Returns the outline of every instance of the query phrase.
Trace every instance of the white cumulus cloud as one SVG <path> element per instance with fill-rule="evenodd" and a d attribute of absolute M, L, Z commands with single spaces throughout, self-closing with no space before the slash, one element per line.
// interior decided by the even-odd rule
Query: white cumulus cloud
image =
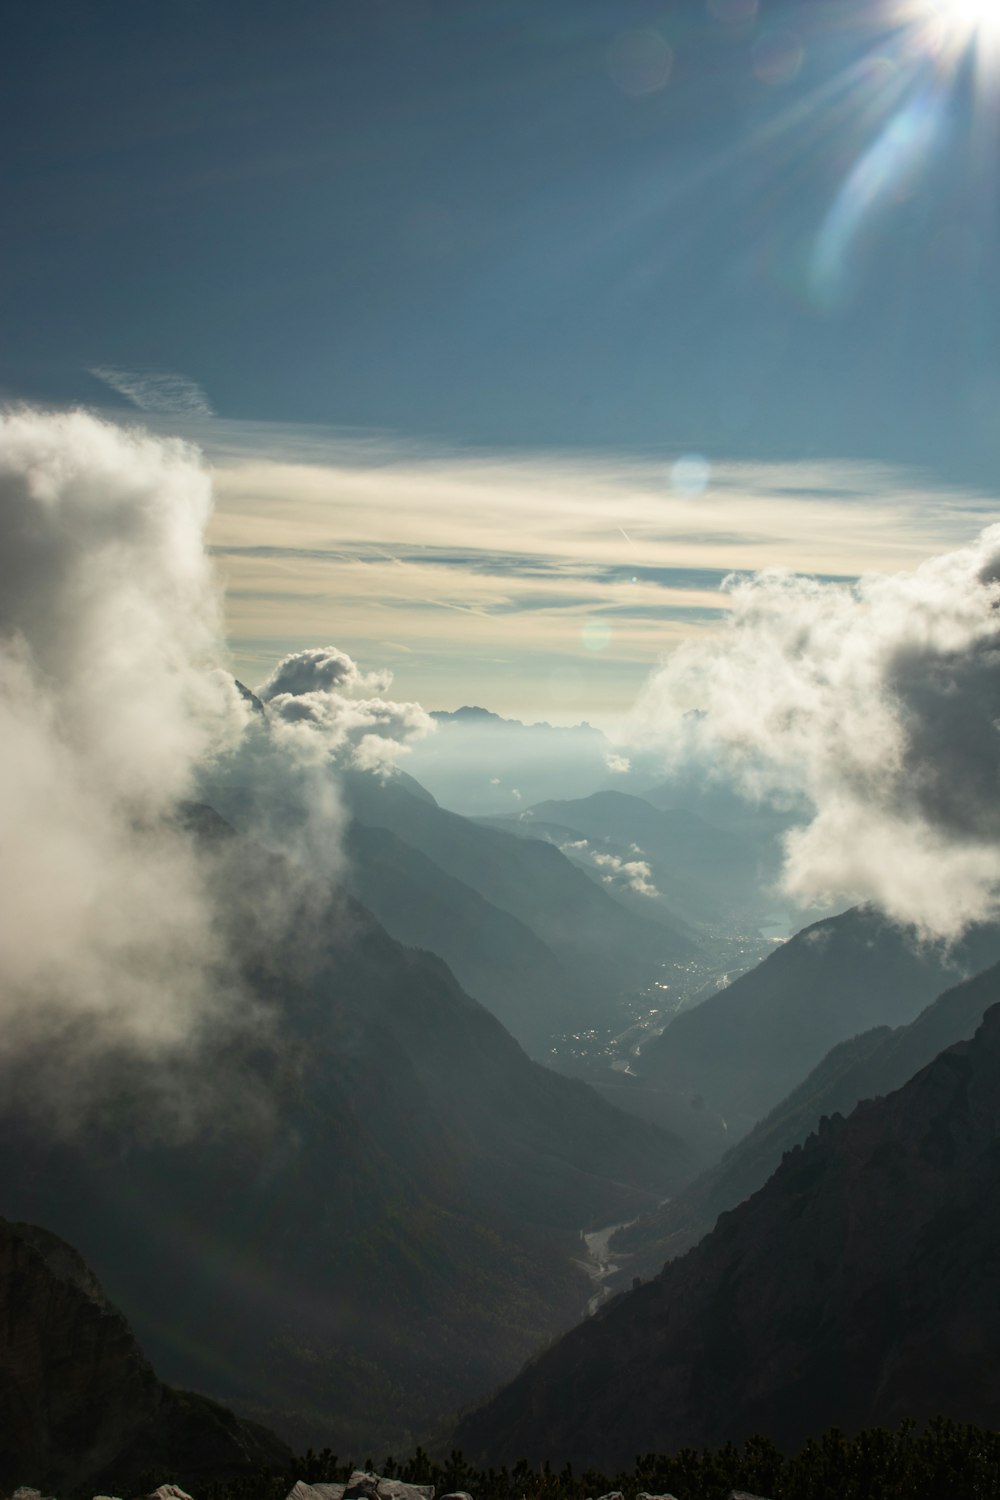
<path fill-rule="evenodd" d="M 602 879 L 605 884 L 624 887 L 635 893 L 651 897 L 660 895 L 653 881 L 652 870 L 648 862 L 642 859 L 627 860 L 617 854 L 594 847 L 586 837 L 559 845 L 563 853 L 572 852 L 603 872 Z M 643 852 L 633 844 L 630 850 L 638 855 Z"/>
<path fill-rule="evenodd" d="M 391 683 L 391 672 L 364 673 L 349 655 L 333 647 L 322 647 L 291 654 L 281 661 L 263 684 L 256 689 L 276 733 L 301 756 L 313 761 L 339 760 L 363 770 L 389 771 L 413 740 L 435 731 L 435 722 L 417 702 L 397 702 L 381 696 Z"/>
<path fill-rule="evenodd" d="M 802 903 L 864 899 L 928 935 L 951 939 L 974 921 L 997 916 L 1000 880 L 1000 526 L 992 526 L 970 546 L 931 559 L 911 572 L 867 576 L 851 587 L 774 571 L 728 580 L 730 620 L 719 636 L 681 645 L 647 684 L 632 723 L 637 740 L 657 743 L 676 758 L 702 754 L 725 764 L 752 793 L 800 797 L 813 812 L 787 839 L 783 885 Z"/>

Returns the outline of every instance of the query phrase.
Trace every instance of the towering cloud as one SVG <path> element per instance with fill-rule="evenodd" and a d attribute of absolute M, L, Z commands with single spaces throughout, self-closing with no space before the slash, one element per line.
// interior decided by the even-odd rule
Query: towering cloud
<path fill-rule="evenodd" d="M 311 648 L 285 657 L 255 693 L 266 704 L 275 735 L 307 760 L 335 757 L 366 770 L 389 770 L 410 741 L 434 731 L 436 722 L 415 702 L 394 702 L 381 696 L 393 681 L 389 671 L 364 673 L 350 657 L 335 647 Z"/>
<path fill-rule="evenodd" d="M 240 737 L 247 710 L 222 672 L 219 603 L 201 539 L 211 500 L 209 482 L 193 451 L 76 415 L 51 416 L 24 410 L 0 420 L 0 843 L 3 849 L 3 899 L 0 903 L 0 1054 L 59 1040 L 62 1066 L 72 1057 L 74 1075 L 113 1046 L 142 1054 L 191 1046 L 227 1005 L 225 985 L 209 977 L 221 960 L 199 862 L 173 811 L 192 789 L 197 765 L 224 753 Z"/>
<path fill-rule="evenodd" d="M 304 653 L 281 664 L 265 688 L 269 703 L 265 721 L 225 671 L 220 596 L 203 544 L 212 488 L 197 453 L 183 444 L 129 431 L 81 413 L 58 415 L 22 410 L 0 416 L 0 845 L 3 869 L 0 908 L 0 1064 L 31 1055 L 37 1069 L 58 1071 L 62 1099 L 73 1101 L 110 1056 L 184 1060 L 207 1039 L 259 1021 L 238 987 L 212 905 L 214 853 L 190 834 L 182 805 L 207 783 L 261 773 L 270 789 L 282 778 L 280 811 L 308 799 L 307 820 L 324 831 L 305 851 L 322 848 L 325 873 L 334 863 L 339 824 L 330 765 L 345 746 L 362 764 L 385 765 L 425 717 L 417 705 L 394 705 L 377 696 L 385 680 L 367 676 L 335 649 Z"/>
<path fill-rule="evenodd" d="M 675 757 L 702 755 L 723 763 L 750 791 L 803 798 L 812 815 L 787 841 L 784 881 L 789 894 L 800 899 L 864 898 L 931 936 L 953 937 L 972 921 L 997 915 L 1000 881 L 1000 526 L 993 526 L 969 547 L 935 558 L 911 573 L 867 577 L 851 587 L 775 572 L 727 580 L 732 616 L 720 637 L 683 645 L 651 679 L 636 709 L 636 738 L 661 744 Z"/>

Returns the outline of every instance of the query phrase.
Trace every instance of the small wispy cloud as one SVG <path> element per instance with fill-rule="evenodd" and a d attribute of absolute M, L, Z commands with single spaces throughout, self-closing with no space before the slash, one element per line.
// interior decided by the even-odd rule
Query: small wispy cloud
<path fill-rule="evenodd" d="M 146 370 L 129 370 L 116 367 L 99 366 L 89 368 L 88 372 L 141 410 L 152 413 L 163 413 L 193 417 L 212 417 L 214 412 L 206 393 L 198 383 L 185 375 L 174 372 Z"/>
<path fill-rule="evenodd" d="M 627 860 L 616 854 L 597 849 L 585 838 L 558 845 L 563 853 L 573 853 L 589 861 L 594 867 L 603 872 L 601 876 L 603 883 L 613 886 L 624 887 L 635 893 L 653 898 L 660 895 L 654 883 L 650 864 L 643 859 Z M 641 855 L 643 851 L 633 844 L 631 848 L 632 852 Z"/>

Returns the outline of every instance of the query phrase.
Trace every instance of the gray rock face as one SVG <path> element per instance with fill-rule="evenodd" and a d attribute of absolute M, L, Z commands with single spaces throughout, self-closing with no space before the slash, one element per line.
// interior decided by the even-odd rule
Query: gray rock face
<path fill-rule="evenodd" d="M 124 1318 L 109 1302 L 84 1261 L 68 1244 L 36 1226 L 0 1222 L 0 1487 L 8 1493 L 16 1481 L 28 1478 L 59 1493 L 90 1483 L 120 1489 L 151 1468 L 172 1470 L 193 1480 L 232 1476 L 266 1464 L 277 1466 L 290 1462 L 291 1454 L 272 1435 L 206 1400 L 163 1386 L 143 1356 Z M 168 1485 L 158 1490 L 152 1500 L 188 1500 L 183 1491 Z M 21 1487 L 20 1500 L 37 1500 L 38 1492 Z"/>
<path fill-rule="evenodd" d="M 351 1475 L 347 1485 L 344 1489 L 342 1500 L 434 1500 L 436 1487 L 428 1485 L 415 1485 L 385 1478 L 371 1472 L 356 1470 Z M 340 1500 L 340 1497 L 331 1497 L 331 1500 Z"/>
<path fill-rule="evenodd" d="M 346 1486 L 342 1484 L 324 1483 L 309 1484 L 301 1480 L 296 1482 L 288 1494 L 285 1500 L 343 1500 Z"/>

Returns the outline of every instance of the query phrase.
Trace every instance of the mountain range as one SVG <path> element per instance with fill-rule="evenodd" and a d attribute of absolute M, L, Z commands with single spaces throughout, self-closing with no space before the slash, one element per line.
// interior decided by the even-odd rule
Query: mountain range
<path fill-rule="evenodd" d="M 735 1207 L 762 1187 L 786 1154 L 819 1128 L 822 1117 L 849 1113 L 860 1101 L 893 1092 L 947 1047 L 972 1037 L 988 1008 L 1000 1001 L 1000 966 L 996 965 L 942 994 L 905 1027 L 874 1027 L 834 1047 L 808 1077 L 715 1164 L 697 1177 L 668 1202 L 640 1215 L 637 1220 L 612 1238 L 613 1251 L 628 1258 L 615 1284 L 626 1285 L 636 1274 L 645 1279 L 661 1270 L 663 1262 L 687 1251 L 710 1231 L 720 1214 Z"/>
<path fill-rule="evenodd" d="M 108 1061 L 99 1118 L 69 1138 L 47 1128 L 44 1106 L 32 1109 L 8 1078 L 0 1111 L 0 1167 L 7 1215 L 46 1226 L 76 1245 L 96 1270 L 165 1380 L 210 1394 L 267 1423 L 296 1445 L 332 1443 L 340 1452 L 398 1448 L 441 1425 L 455 1406 L 510 1376 L 531 1352 L 581 1315 L 591 1288 L 581 1260 L 580 1230 L 624 1219 L 675 1191 L 692 1170 L 684 1144 L 604 1103 L 589 1087 L 533 1064 L 490 1012 L 465 994 L 440 958 L 398 945 L 348 893 L 301 888 L 294 869 L 235 834 L 208 809 L 195 809 L 192 824 L 219 846 L 218 881 L 240 984 L 271 1017 L 270 1028 L 209 1052 L 199 1063 L 214 1096 L 244 1103 L 175 1140 L 150 1123 L 150 1080 L 134 1060 Z M 278 938 L 260 918 L 285 887 L 290 909 Z M 181 1069 L 167 1083 L 181 1095 L 193 1082 Z"/>
<path fill-rule="evenodd" d="M 619 1470 L 641 1453 L 740 1440 L 760 1431 L 789 1451 L 833 1424 L 848 1431 L 940 1414 L 992 1427 L 1000 1398 L 1000 1006 L 990 1008 L 972 1042 L 958 1042 L 888 1097 L 860 1104 L 847 1119 L 836 1115 L 789 1153 L 763 1189 L 720 1220 L 707 1238 L 648 1282 L 614 1300 L 532 1362 L 510 1386 L 460 1423 L 454 1441 L 470 1454 L 497 1462 L 523 1457 Z"/>
<path fill-rule="evenodd" d="M 343 778 L 343 794 L 356 828 L 386 830 L 397 840 L 388 859 L 389 843 L 357 831 L 353 837 L 357 863 L 348 876 L 397 938 L 434 947 L 456 968 L 477 998 L 489 1003 L 487 989 L 520 1039 L 533 1048 L 574 1016 L 576 1024 L 615 1020 L 620 993 L 658 978 L 666 966 L 687 962 L 700 951 L 687 926 L 663 911 L 637 914 L 577 868 L 553 844 L 483 825 L 441 807 L 426 790 L 406 775 L 386 778 L 352 772 Z M 503 950 L 502 964 L 522 988 L 526 998 L 513 997 L 495 971 L 499 949 Z M 538 1011 L 532 1011 L 531 995 L 538 996 Z"/>
<path fill-rule="evenodd" d="M 780 1103 L 822 1060 L 831 1048 L 871 1026 L 908 1024 L 942 990 L 1000 960 L 1000 929 L 992 925 L 973 929 L 953 947 L 927 944 L 868 908 L 857 908 L 807 927 L 727 987 L 674 1018 L 663 1032 L 644 1046 L 637 1067 L 642 1076 L 699 1099 L 725 1116 L 733 1139 L 739 1138 Z"/>
<path fill-rule="evenodd" d="M 561 838 L 648 861 L 689 891 L 688 912 L 718 903 L 730 922 L 761 872 L 765 834 L 717 830 L 696 814 L 613 791 L 540 804 L 508 827 L 451 813 L 410 776 L 346 772 L 337 783 L 348 817 L 336 880 L 321 879 L 249 838 L 253 810 L 238 779 L 217 789 L 227 820 L 207 804 L 187 806 L 182 823 L 210 860 L 213 900 L 231 969 L 217 980 L 257 1020 L 207 1044 L 200 1057 L 150 1070 L 133 1056 L 105 1058 L 97 1109 L 68 1132 L 23 1085 L 31 1069 L 0 1075 L 0 1170 L 7 1216 L 48 1226 L 15 1232 L 44 1259 L 46 1231 L 79 1245 L 160 1374 L 135 1377 L 174 1435 L 221 1422 L 229 1445 L 273 1442 L 241 1421 L 263 1421 L 289 1442 L 353 1453 L 398 1450 L 446 1431 L 454 1410 L 514 1382 L 462 1423 L 456 1439 L 476 1457 L 565 1457 L 615 1468 L 638 1447 L 724 1441 L 759 1424 L 788 1444 L 833 1421 L 876 1422 L 906 1399 L 930 1413 L 939 1386 L 908 1387 L 896 1371 L 912 1337 L 950 1337 L 952 1310 L 920 1284 L 913 1303 L 884 1324 L 885 1349 L 872 1343 L 882 1301 L 893 1306 L 892 1266 L 878 1247 L 880 1213 L 907 1215 L 921 1165 L 946 1130 L 914 1108 L 887 1115 L 861 1101 L 914 1083 L 917 1070 L 998 1046 L 995 1019 L 962 1051 L 1000 990 L 1000 927 L 976 928 L 950 950 L 923 944 L 866 908 L 813 924 L 732 983 L 675 1016 L 658 1037 L 632 1045 L 658 1010 L 623 1011 L 623 997 L 706 964 L 698 938 L 661 898 L 649 914 L 556 847 Z M 631 1104 L 625 1114 L 587 1084 L 542 1067 L 553 1036 L 622 1019 L 630 1060 L 601 1087 Z M 614 1227 L 606 1286 L 653 1277 L 574 1328 L 592 1300 L 595 1273 L 580 1232 Z M 970 1237 L 961 1253 L 946 1245 L 941 1296 L 956 1297 L 959 1273 L 986 1295 L 992 1244 Z M 986 1094 L 953 1153 L 958 1179 L 986 1183 Z M 954 1204 L 939 1173 L 923 1183 L 939 1239 Z M 899 1231 L 891 1253 L 916 1286 L 922 1248 Z M 828 1364 L 814 1362 L 804 1328 L 815 1312 Z M 155 1100 L 174 1095 L 174 1124 L 158 1120 Z M 879 1362 L 890 1373 L 869 1390 L 862 1375 Z M 175 1386 L 198 1390 L 176 1418 Z M 122 1366 L 142 1361 L 125 1330 Z M 855 1307 L 847 1270 L 869 1300 Z M 155 1450 L 153 1416 L 136 1411 Z"/>
<path fill-rule="evenodd" d="M 615 780 L 607 765 L 613 748 L 603 733 L 590 725 L 556 726 L 544 722 L 528 724 L 501 716 L 482 707 L 467 705 L 453 711 L 433 711 L 437 731 L 413 745 L 407 761 L 410 771 L 441 800 L 467 816 L 501 814 L 553 795 L 584 795 L 600 784 Z"/>
<path fill-rule="evenodd" d="M 690 924 L 714 927 L 737 920 L 749 921 L 766 913 L 773 903 L 766 890 L 778 875 L 779 851 L 773 840 L 752 837 L 712 823 L 697 812 L 684 807 L 658 808 L 645 798 L 616 790 L 603 790 L 579 799 L 551 799 L 534 804 L 516 816 L 518 833 L 546 837 L 568 851 L 582 838 L 588 846 L 577 854 L 582 863 L 595 854 L 611 854 L 627 862 L 641 860 L 649 865 L 658 904 Z M 502 826 L 511 827 L 514 820 L 507 819 Z"/>

